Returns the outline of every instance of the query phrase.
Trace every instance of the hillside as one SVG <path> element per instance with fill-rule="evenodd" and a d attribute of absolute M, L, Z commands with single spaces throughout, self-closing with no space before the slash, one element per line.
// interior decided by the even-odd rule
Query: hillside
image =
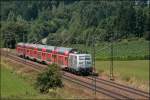
<path fill-rule="evenodd" d="M 92 40 L 91 39 L 95 37 L 97 43 L 106 42 L 110 42 L 113 35 L 117 39 L 139 38 L 143 38 L 146 40 L 150 40 L 149 34 L 150 28 L 147 26 L 150 26 L 149 15 L 149 10 L 147 4 L 143 1 L 136 2 L 124 1 L 85 1 L 66 0 L 62 1 L 23 1 L 25 2 L 19 1 L 1 1 L 1 14 L 0 12 L 1 20 L 1 46 L 6 47 L 15 48 L 15 44 L 19 42 L 40 43 L 42 39 L 47 37 L 47 41 L 46 44 L 53 45 L 72 44 L 77 43 L 82 44 L 86 44 L 84 43 L 90 44 Z"/>

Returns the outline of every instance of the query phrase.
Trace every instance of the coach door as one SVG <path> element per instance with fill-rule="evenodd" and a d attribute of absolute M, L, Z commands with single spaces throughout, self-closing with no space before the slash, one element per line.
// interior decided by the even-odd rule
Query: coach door
<path fill-rule="evenodd" d="M 46 52 L 42 52 L 42 60 L 45 61 L 46 61 Z"/>
<path fill-rule="evenodd" d="M 34 57 L 37 58 L 37 48 L 35 48 L 34 51 Z"/>
<path fill-rule="evenodd" d="M 44 47 L 42 50 L 42 60 L 45 61 L 46 61 L 46 49 Z"/>
<path fill-rule="evenodd" d="M 68 66 L 68 56 L 64 56 L 64 65 L 67 66 Z"/>

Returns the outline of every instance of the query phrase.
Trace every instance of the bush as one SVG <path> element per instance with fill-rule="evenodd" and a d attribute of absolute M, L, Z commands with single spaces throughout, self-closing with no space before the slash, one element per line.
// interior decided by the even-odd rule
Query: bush
<path fill-rule="evenodd" d="M 50 64 L 52 65 L 48 65 L 48 70 L 47 70 L 44 72 L 39 74 L 37 78 L 36 85 L 36 86 L 40 91 L 42 93 L 47 93 L 51 87 L 51 89 L 56 89 L 58 87 L 62 87 L 62 83 L 61 76 L 60 67 L 59 66 L 55 64 Z"/>

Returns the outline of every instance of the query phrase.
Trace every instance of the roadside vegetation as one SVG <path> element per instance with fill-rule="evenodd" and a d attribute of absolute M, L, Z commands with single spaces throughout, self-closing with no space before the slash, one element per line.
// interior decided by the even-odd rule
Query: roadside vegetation
<path fill-rule="evenodd" d="M 36 85 L 40 92 L 43 93 L 48 93 L 50 89 L 54 89 L 54 90 L 59 87 L 62 87 L 63 85 L 61 75 L 60 67 L 56 64 L 50 64 L 52 65 L 48 65 L 48 69 L 45 71 L 39 74 L 37 78 Z"/>

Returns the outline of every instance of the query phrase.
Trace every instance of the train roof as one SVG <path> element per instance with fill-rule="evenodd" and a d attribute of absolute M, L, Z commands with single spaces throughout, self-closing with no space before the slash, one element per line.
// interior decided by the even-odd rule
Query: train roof
<path fill-rule="evenodd" d="M 51 51 L 55 50 L 55 46 L 46 46 L 47 51 Z"/>
<path fill-rule="evenodd" d="M 69 53 L 75 51 L 76 51 L 76 49 L 63 47 L 50 46 L 48 45 L 37 44 L 23 43 L 19 43 L 16 45 L 23 46 L 31 48 L 36 48 L 40 50 L 45 50 L 49 52 L 54 51 L 55 51 L 61 54 Z"/>
<path fill-rule="evenodd" d="M 36 47 L 41 50 L 44 48 L 47 50 L 45 51 L 51 51 L 55 49 L 55 46 L 51 46 L 38 44 L 37 43 Z"/>
<path fill-rule="evenodd" d="M 73 50 L 75 50 L 73 48 L 69 48 L 61 47 L 57 47 L 56 50 L 58 53 L 63 54 L 66 52 L 68 53 L 72 51 Z"/>
<path fill-rule="evenodd" d="M 17 45 L 22 46 L 26 43 L 24 43 L 20 42 L 22 43 L 17 43 Z"/>

